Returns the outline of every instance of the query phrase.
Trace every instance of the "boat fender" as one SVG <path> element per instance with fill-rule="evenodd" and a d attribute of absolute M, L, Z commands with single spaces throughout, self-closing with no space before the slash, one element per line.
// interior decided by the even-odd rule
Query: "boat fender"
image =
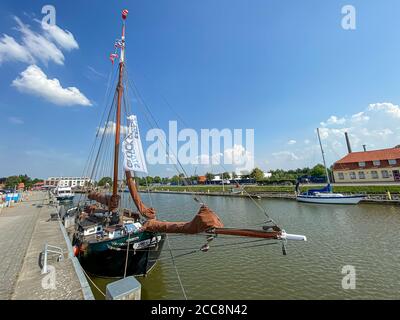
<path fill-rule="evenodd" d="M 79 247 L 75 245 L 73 248 L 73 252 L 75 258 L 76 257 L 78 256 L 80 251 Z"/>

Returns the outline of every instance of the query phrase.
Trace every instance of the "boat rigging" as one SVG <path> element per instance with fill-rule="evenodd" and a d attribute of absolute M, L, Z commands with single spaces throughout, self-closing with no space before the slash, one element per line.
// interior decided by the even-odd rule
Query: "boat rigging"
<path fill-rule="evenodd" d="M 228 236 L 274 240 L 282 244 L 283 253 L 286 254 L 286 240 L 307 241 L 305 236 L 288 234 L 282 229 L 266 214 L 268 221 L 259 229 L 225 227 L 218 215 L 202 201 L 198 212 L 191 221 L 175 222 L 158 220 L 156 209 L 145 204 L 140 195 L 135 179 L 135 174 L 139 172 L 147 174 L 147 169 L 142 147 L 137 117 L 130 111 L 130 100 L 127 94 L 129 81 L 126 75 L 126 22 L 129 10 L 122 10 L 122 35 L 115 43 L 110 59 L 113 66 L 115 61 L 119 57 L 117 80 L 112 102 L 108 111 L 103 114 L 108 116 L 103 127 L 99 127 L 97 138 L 90 154 L 87 167 L 92 180 L 110 173 L 112 178 L 111 194 L 98 185 L 86 185 L 86 201 L 82 201 L 78 207 L 78 213 L 73 242 L 76 254 L 85 270 L 90 274 L 99 276 L 116 277 L 131 275 L 145 275 L 154 267 L 160 256 L 167 234 L 206 235 L 206 243 L 196 252 L 208 252 L 211 242 L 218 237 Z M 130 201 L 138 211 L 123 206 Z M 127 200 L 124 191 L 126 185 L 129 191 Z M 186 175 L 185 171 L 178 159 L 179 166 Z"/>

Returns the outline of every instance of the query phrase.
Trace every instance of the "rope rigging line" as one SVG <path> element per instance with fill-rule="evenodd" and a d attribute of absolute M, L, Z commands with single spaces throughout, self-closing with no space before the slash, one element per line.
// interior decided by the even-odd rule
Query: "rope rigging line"
<path fill-rule="evenodd" d="M 270 243 L 271 239 L 259 239 L 255 240 L 249 240 L 237 242 L 233 242 L 225 243 L 214 245 L 212 247 L 213 249 L 217 248 L 230 247 L 240 246 L 246 244 L 254 243 L 263 242 L 267 245 L 277 244 L 279 242 L 274 242 Z M 150 249 L 124 249 L 122 248 L 109 246 L 110 249 L 113 249 L 119 251 L 124 251 L 129 250 L 129 252 L 142 252 L 153 251 Z M 188 247 L 186 248 L 170 248 L 170 251 L 183 251 L 192 250 L 196 252 L 201 251 L 201 248 L 197 247 Z M 251 248 L 253 246 L 248 246 L 250 247 L 238 247 L 237 249 L 247 248 Z M 163 258 L 159 259 L 157 260 L 163 260 Z M 234 249 L 236 248 L 231 248 Z M 175 258 L 177 257 L 176 255 Z"/>
<path fill-rule="evenodd" d="M 96 144 L 96 139 L 98 136 L 99 130 L 106 112 L 107 108 L 105 103 L 109 100 L 109 96 L 111 93 L 110 86 L 111 88 L 111 79 L 113 74 L 114 74 L 114 80 L 115 78 L 116 73 L 113 73 L 113 69 L 111 66 L 111 68 L 108 77 L 107 85 L 103 100 L 101 105 L 104 105 L 103 111 L 101 116 L 99 125 L 97 129 L 93 144 L 92 145 L 92 149 L 89 154 L 89 156 L 86 163 L 84 167 L 83 173 L 85 176 L 87 170 L 90 163 L 92 151 L 94 148 Z"/>
<path fill-rule="evenodd" d="M 109 111 L 109 112 L 106 123 L 105 124 L 104 129 L 101 135 L 101 138 L 99 148 L 95 159 L 93 165 L 93 169 L 91 173 L 90 178 L 93 179 L 97 175 L 98 165 L 97 161 L 98 161 L 100 155 L 102 150 L 104 147 L 104 143 L 103 143 L 105 139 L 109 138 L 108 131 L 110 125 L 111 125 L 111 130 L 113 130 L 114 129 L 112 124 L 110 124 L 110 116 L 114 113 L 113 112 L 115 105 L 117 93 L 115 93 L 114 97 L 113 102 Z M 107 143 L 106 147 L 111 144 Z"/>
<path fill-rule="evenodd" d="M 148 107 L 141 95 L 134 81 L 127 76 L 128 82 L 136 94 L 138 101 L 142 103 L 142 104 L 150 115 L 157 128 L 161 128 L 160 127 L 155 119 L 155 118 Z M 260 205 L 238 181 L 235 177 L 234 180 L 242 189 L 245 193 L 252 201 L 255 205 L 267 218 L 268 222 L 272 223 L 277 226 L 277 224 L 268 214 L 265 208 Z M 177 114 L 180 119 L 185 126 L 189 127 L 186 121 L 184 121 L 172 107 L 170 103 L 166 99 L 163 95 L 164 101 L 173 112 Z M 173 155 L 176 159 L 184 174 L 187 179 L 183 179 L 184 185 L 190 187 L 186 180 L 188 179 L 188 175 L 176 156 L 177 155 Z M 202 195 L 196 195 L 200 199 L 202 203 L 205 203 L 201 196 Z M 227 171 L 225 167 L 220 163 L 221 168 L 225 171 Z M 166 141 L 168 148 L 170 144 Z M 174 165 L 178 172 L 180 170 Z M 196 197 L 193 197 L 195 201 L 196 201 Z M 167 148 L 164 149 L 168 150 Z"/>
<path fill-rule="evenodd" d="M 166 237 L 166 238 L 170 253 L 172 261 L 173 267 L 174 265 L 175 270 L 182 292 L 184 296 L 185 300 L 188 300 L 185 290 L 180 277 L 178 269 L 175 262 L 173 254 L 171 249 L 169 239 L 167 234 Z"/>
<path fill-rule="evenodd" d="M 153 121 L 153 126 L 157 128 L 161 128 L 160 127 L 157 121 L 149 108 L 140 93 L 134 81 L 132 79 L 132 82 L 128 76 L 127 75 L 128 82 L 132 89 L 140 105 L 141 103 L 145 108 L 146 110 L 150 116 Z M 177 164 L 173 163 L 173 165 L 178 173 L 182 174 L 181 173 L 179 169 L 180 166 L 180 168 L 184 177 L 180 177 L 182 180 L 185 186 L 189 186 L 189 185 L 188 181 L 187 183 L 188 175 L 186 171 L 176 155 L 173 152 L 172 155 L 176 160 Z M 166 141 L 166 146 L 162 143 L 161 143 L 163 146 L 166 152 L 168 157 L 172 157 L 169 151 L 170 147 L 169 143 L 170 142 Z M 198 196 L 203 204 L 205 202 L 199 194 Z M 147 116 L 145 115 L 147 121 L 151 124 Z M 195 201 L 196 201 L 195 197 L 193 197 Z M 178 168 L 177 163 L 179 166 Z"/>
<path fill-rule="evenodd" d="M 133 110 L 132 106 L 130 102 L 129 95 L 129 86 L 127 82 L 128 82 L 128 75 L 126 69 L 124 71 L 125 76 L 124 79 L 125 88 L 127 88 L 124 91 L 124 109 L 127 117 L 129 115 L 128 110 L 132 110 L 132 114 L 133 114 Z M 147 193 L 149 197 L 151 207 L 153 207 L 152 194 L 151 196 L 150 188 L 148 182 L 148 176 L 144 175 L 144 179 L 145 179 Z M 139 184 L 136 179 L 134 180 L 137 182 L 138 186 Z M 134 178 L 138 176 L 134 175 Z"/>
<path fill-rule="evenodd" d="M 241 247 L 236 248 L 234 247 L 230 247 L 225 249 L 224 252 L 225 252 L 228 250 L 232 250 L 249 249 L 257 247 L 273 245 L 278 244 L 278 242 L 272 242 L 274 243 L 268 242 L 270 243 L 265 243 L 256 245 Z M 197 253 L 203 252 L 201 249 L 197 248 L 198 249 L 194 250 L 174 256 L 175 259 L 190 255 Z M 166 261 L 171 259 L 172 258 L 164 257 L 166 258 L 160 258 L 156 260 L 158 261 Z M 219 250 L 213 251 L 214 252 L 218 252 L 221 250 L 217 249 Z"/>

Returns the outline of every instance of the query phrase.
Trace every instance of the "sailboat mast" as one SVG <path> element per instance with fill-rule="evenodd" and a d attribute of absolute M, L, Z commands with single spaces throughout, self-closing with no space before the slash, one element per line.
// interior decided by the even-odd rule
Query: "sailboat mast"
<path fill-rule="evenodd" d="M 119 78 L 117 88 L 117 101 L 116 120 L 115 127 L 116 125 L 115 136 L 114 161 L 113 178 L 113 191 L 112 193 L 115 197 L 118 193 L 118 170 L 119 160 L 120 138 L 121 116 L 121 104 L 123 93 L 123 74 L 124 70 L 125 50 L 125 20 L 127 16 L 128 11 L 123 9 L 122 15 L 123 23 L 122 30 L 121 45 L 121 52 L 119 66 Z"/>
<path fill-rule="evenodd" d="M 317 133 L 318 137 L 321 150 L 323 161 L 324 165 L 327 178 L 328 185 L 329 184 L 330 184 L 329 172 L 328 171 L 326 164 L 324 151 L 323 149 L 321 140 L 320 135 L 319 128 L 317 128 Z"/>

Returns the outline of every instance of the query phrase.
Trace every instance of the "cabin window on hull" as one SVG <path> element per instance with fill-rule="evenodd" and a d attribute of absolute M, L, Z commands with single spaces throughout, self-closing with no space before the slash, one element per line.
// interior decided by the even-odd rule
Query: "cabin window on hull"
<path fill-rule="evenodd" d="M 372 179 L 378 179 L 379 178 L 378 173 L 377 171 L 371 171 L 371 175 Z"/>
<path fill-rule="evenodd" d="M 344 180 L 344 173 L 340 172 L 339 171 L 338 176 L 339 180 Z"/>
<path fill-rule="evenodd" d="M 389 159 L 388 161 L 389 165 L 396 165 L 397 163 L 396 159 Z"/>
<path fill-rule="evenodd" d="M 382 178 L 389 178 L 389 174 L 387 170 L 384 170 L 380 173 L 382 174 Z"/>
<path fill-rule="evenodd" d="M 359 179 L 365 179 L 365 173 L 362 171 L 361 171 L 358 173 Z"/>
<path fill-rule="evenodd" d="M 352 180 L 356 179 L 356 175 L 355 172 L 350 172 L 350 177 Z"/>

